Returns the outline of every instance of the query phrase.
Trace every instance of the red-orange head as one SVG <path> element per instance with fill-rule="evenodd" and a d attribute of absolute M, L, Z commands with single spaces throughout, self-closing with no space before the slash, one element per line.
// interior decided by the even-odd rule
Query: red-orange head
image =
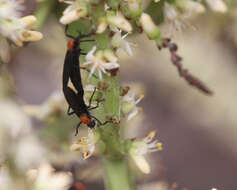
<path fill-rule="evenodd" d="M 95 121 L 94 120 L 90 120 L 92 119 L 86 114 L 81 114 L 80 117 L 81 122 L 84 124 L 85 124 L 90 128 L 94 128 L 95 124 Z"/>
<path fill-rule="evenodd" d="M 75 40 L 73 39 L 72 39 L 68 41 L 67 48 L 68 50 L 72 50 L 73 49 L 75 44 Z"/>

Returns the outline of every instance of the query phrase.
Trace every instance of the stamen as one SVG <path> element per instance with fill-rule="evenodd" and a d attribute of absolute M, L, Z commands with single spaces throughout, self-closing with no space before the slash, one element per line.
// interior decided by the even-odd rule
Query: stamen
<path fill-rule="evenodd" d="M 158 142 L 157 145 L 158 150 L 163 150 L 163 144 L 160 142 Z"/>

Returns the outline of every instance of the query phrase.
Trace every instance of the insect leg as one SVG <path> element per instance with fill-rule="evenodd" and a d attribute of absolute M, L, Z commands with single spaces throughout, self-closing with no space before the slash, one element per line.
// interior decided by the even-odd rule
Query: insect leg
<path fill-rule="evenodd" d="M 95 87 L 91 97 L 90 98 L 88 108 L 92 107 L 91 106 L 92 100 L 94 95 L 96 91 L 96 87 Z"/>
<path fill-rule="evenodd" d="M 96 40 L 80 40 L 80 42 L 94 42 Z"/>
<path fill-rule="evenodd" d="M 76 129 L 75 136 L 79 135 L 78 134 L 78 130 L 80 126 L 82 123 L 81 121 L 80 121 L 77 126 Z"/>
<path fill-rule="evenodd" d="M 88 34 L 79 34 L 78 38 L 80 39 L 84 38 L 89 37 L 93 34 L 90 33 Z M 81 42 L 81 41 L 80 40 L 80 42 Z"/>
<path fill-rule="evenodd" d="M 106 121 L 100 125 L 106 125 L 108 123 L 113 123 L 113 121 L 109 120 Z"/>
<path fill-rule="evenodd" d="M 95 117 L 91 115 L 91 117 L 95 119 L 101 126 L 102 124 L 102 122 L 100 120 Z"/>
<path fill-rule="evenodd" d="M 97 100 L 97 105 L 94 107 L 89 108 L 88 106 L 88 109 L 89 111 L 95 109 L 99 107 L 99 103 L 105 100 L 103 99 L 98 101 Z"/>
<path fill-rule="evenodd" d="M 108 120 L 103 123 L 98 119 L 94 116 L 90 115 L 90 116 L 96 120 L 99 124 L 100 125 L 106 125 L 108 123 L 113 123 L 113 121 L 112 120 Z"/>

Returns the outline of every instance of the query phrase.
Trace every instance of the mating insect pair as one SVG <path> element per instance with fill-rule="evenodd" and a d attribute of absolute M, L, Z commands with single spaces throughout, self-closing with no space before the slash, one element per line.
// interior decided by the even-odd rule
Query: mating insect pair
<path fill-rule="evenodd" d="M 95 117 L 96 116 L 91 115 L 89 111 L 98 107 L 101 101 L 97 101 L 97 105 L 94 107 L 91 106 L 92 100 L 96 90 L 96 88 L 95 88 L 91 97 L 89 101 L 88 107 L 85 103 L 84 98 L 84 91 L 81 79 L 80 67 L 79 62 L 79 56 L 81 55 L 85 55 L 85 53 L 81 51 L 80 44 L 81 42 L 85 42 L 94 41 L 92 40 L 83 40 L 83 38 L 87 38 L 87 37 L 91 36 L 91 34 L 83 35 L 80 34 L 76 37 L 67 34 L 68 26 L 66 26 L 65 32 L 67 37 L 72 38 L 68 43 L 66 56 L 65 58 L 63 72 L 63 92 L 67 102 L 69 106 L 67 114 L 70 115 L 75 114 L 79 117 L 81 121 L 78 124 L 76 128 L 76 135 L 78 134 L 78 130 L 81 124 L 85 124 L 90 128 L 94 128 L 96 124 L 96 122 L 100 125 L 104 125 L 111 121 L 106 121 L 103 123 Z M 68 85 L 69 79 L 70 79 L 77 92 L 76 92 L 71 88 Z M 73 110 L 70 112 L 71 108 Z"/>

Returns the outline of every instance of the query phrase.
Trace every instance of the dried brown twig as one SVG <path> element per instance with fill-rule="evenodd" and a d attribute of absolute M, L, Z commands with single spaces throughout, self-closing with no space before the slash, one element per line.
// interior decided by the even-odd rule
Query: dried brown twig
<path fill-rule="evenodd" d="M 189 73 L 187 69 L 184 69 L 181 63 L 182 59 L 177 53 L 178 48 L 176 44 L 175 43 L 171 43 L 171 41 L 169 38 L 165 38 L 162 43 L 162 46 L 158 46 L 159 49 L 165 48 L 169 48 L 169 50 L 171 54 L 171 60 L 174 65 L 175 65 L 178 70 L 180 76 L 184 78 L 189 84 L 195 87 L 203 92 L 208 95 L 212 95 L 214 93 L 204 84 L 196 77 L 195 77 Z"/>

